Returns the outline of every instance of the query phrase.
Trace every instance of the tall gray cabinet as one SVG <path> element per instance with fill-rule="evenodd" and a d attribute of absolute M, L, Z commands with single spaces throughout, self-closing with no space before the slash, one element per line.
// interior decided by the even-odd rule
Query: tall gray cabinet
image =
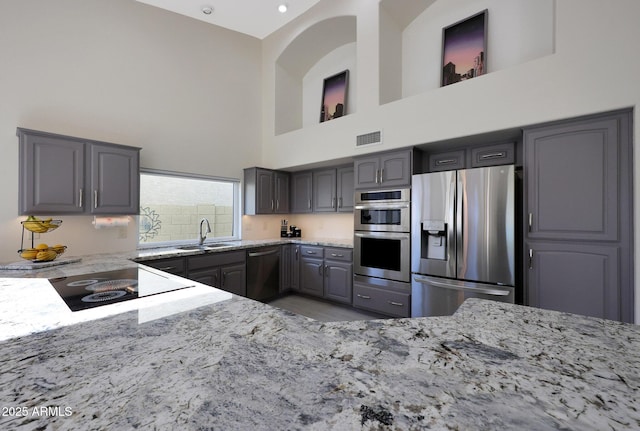
<path fill-rule="evenodd" d="M 139 210 L 139 148 L 107 143 L 32 130 L 17 128 L 20 148 L 19 207 L 20 214 L 137 214 Z"/>
<path fill-rule="evenodd" d="M 556 310 L 627 322 L 633 322 L 633 265 L 631 112 L 623 111 L 532 128 L 524 130 L 525 224 L 525 280 L 529 305 Z"/>

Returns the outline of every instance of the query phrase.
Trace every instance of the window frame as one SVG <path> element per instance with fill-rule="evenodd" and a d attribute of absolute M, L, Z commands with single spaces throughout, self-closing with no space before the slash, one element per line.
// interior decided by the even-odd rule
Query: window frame
<path fill-rule="evenodd" d="M 241 223 L 242 209 L 240 206 L 241 199 L 240 195 L 241 191 L 241 180 L 237 178 L 223 177 L 183 172 L 146 168 L 141 167 L 139 173 L 141 177 L 144 174 L 177 178 L 226 182 L 233 184 L 233 211 L 232 236 L 223 237 L 207 238 L 205 244 L 215 243 L 229 241 L 238 241 L 241 237 Z M 143 249 L 175 247 L 191 245 L 198 241 L 198 238 L 180 240 L 145 243 L 140 243 L 140 221 L 138 218 L 136 231 L 137 237 L 137 249 L 141 250 Z"/>

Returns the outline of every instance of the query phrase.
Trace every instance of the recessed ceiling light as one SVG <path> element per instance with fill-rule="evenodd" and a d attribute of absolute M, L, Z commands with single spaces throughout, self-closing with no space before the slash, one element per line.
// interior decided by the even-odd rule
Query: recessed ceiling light
<path fill-rule="evenodd" d="M 203 6 L 201 10 L 205 15 L 209 15 L 213 12 L 213 8 L 210 6 Z"/>
<path fill-rule="evenodd" d="M 281 13 L 285 13 L 288 9 L 288 8 L 287 4 L 283 3 L 278 6 L 278 11 Z"/>

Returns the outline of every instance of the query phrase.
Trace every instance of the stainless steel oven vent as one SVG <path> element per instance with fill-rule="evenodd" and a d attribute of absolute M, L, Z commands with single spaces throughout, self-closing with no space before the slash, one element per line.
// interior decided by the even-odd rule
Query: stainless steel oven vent
<path fill-rule="evenodd" d="M 381 131 L 372 132 L 356 136 L 356 147 L 364 146 L 366 145 L 381 144 L 382 142 L 381 135 Z"/>

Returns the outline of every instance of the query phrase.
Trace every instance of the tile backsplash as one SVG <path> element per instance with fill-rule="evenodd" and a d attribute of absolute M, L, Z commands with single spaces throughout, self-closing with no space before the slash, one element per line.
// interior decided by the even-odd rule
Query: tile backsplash
<path fill-rule="evenodd" d="M 280 229 L 282 219 L 286 219 L 289 226 L 294 225 L 302 230 L 302 237 L 310 239 L 319 238 L 325 238 L 348 239 L 352 237 L 354 225 L 353 218 L 353 213 L 341 213 L 337 214 L 301 214 L 242 216 L 242 239 L 249 240 L 268 239 L 280 237 Z"/>

